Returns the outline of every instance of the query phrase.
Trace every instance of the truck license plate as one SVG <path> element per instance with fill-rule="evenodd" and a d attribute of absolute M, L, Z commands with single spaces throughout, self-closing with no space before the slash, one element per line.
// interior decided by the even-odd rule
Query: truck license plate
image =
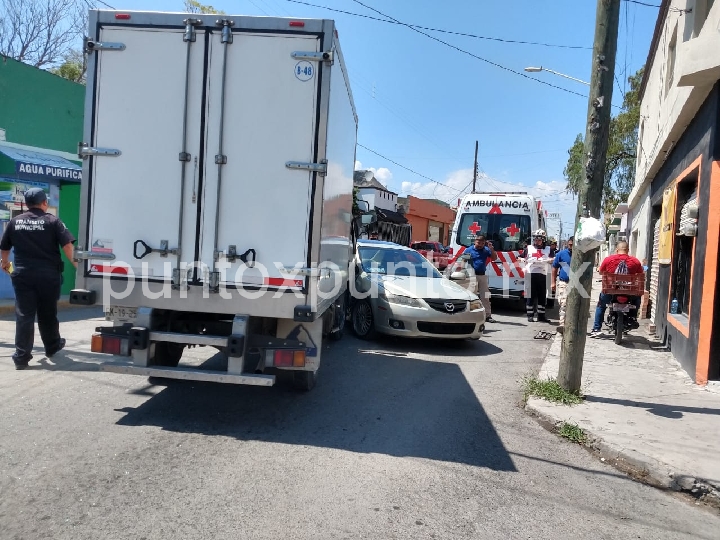
<path fill-rule="evenodd" d="M 628 313 L 630 310 L 630 305 L 628 304 L 624 304 L 614 303 L 613 306 L 613 311 L 617 311 L 625 313 Z"/>
<path fill-rule="evenodd" d="M 120 306 L 110 306 L 105 312 L 105 316 L 107 320 L 126 321 L 134 321 L 137 316 L 137 308 L 124 307 Z"/>

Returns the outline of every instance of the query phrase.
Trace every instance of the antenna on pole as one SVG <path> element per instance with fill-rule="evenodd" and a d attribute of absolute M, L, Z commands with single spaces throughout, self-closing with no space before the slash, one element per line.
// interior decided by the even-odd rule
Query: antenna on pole
<path fill-rule="evenodd" d="M 476 141 L 475 150 L 474 170 L 473 179 L 473 183 L 472 194 L 476 193 L 476 186 L 478 171 L 478 149 L 479 145 L 478 141 Z"/>

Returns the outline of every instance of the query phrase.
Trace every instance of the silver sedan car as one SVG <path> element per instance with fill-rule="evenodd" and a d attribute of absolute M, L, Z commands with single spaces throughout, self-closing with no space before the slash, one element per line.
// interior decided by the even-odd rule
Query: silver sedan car
<path fill-rule="evenodd" d="M 377 332 L 399 336 L 462 339 L 481 339 L 484 330 L 485 312 L 479 298 L 443 276 L 429 261 L 413 249 L 389 242 L 364 240 L 359 242 L 355 263 L 355 285 L 351 313 L 352 328 L 357 336 L 368 340 Z"/>

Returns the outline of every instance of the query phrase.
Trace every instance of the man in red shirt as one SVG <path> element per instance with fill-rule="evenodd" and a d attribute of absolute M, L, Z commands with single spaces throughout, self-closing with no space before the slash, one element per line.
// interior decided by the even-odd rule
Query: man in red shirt
<path fill-rule="evenodd" d="M 619 241 L 616 246 L 616 254 L 606 257 L 603 261 L 599 269 L 600 273 L 635 274 L 639 274 L 644 272 L 641 262 L 635 257 L 628 255 L 628 243 L 625 241 Z M 597 304 L 591 337 L 597 337 L 601 335 L 601 328 L 604 318 L 607 305 L 612 299 L 612 295 L 601 293 Z M 632 301 L 639 310 L 641 299 L 640 297 L 633 297 Z"/>

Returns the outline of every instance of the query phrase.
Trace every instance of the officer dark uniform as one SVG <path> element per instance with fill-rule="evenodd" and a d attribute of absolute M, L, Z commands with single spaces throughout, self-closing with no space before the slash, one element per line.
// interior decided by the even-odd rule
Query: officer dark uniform
<path fill-rule="evenodd" d="M 25 192 L 25 201 L 28 211 L 13 218 L 8 224 L 0 240 L 1 264 L 3 270 L 8 271 L 10 266 L 9 257 L 10 249 L 14 247 L 14 269 L 11 276 L 16 298 L 16 329 L 14 361 L 17 369 L 25 369 L 31 359 L 34 340 L 34 322 L 37 314 L 39 332 L 45 348 L 46 357 L 51 357 L 64 347 L 66 341 L 60 337 L 57 315 L 57 303 L 60 295 L 63 265 L 59 248 L 63 248 L 68 258 L 72 260 L 72 243 L 76 240 L 64 224 L 54 216 L 47 213 L 47 196 L 41 188 L 32 188 Z"/>

